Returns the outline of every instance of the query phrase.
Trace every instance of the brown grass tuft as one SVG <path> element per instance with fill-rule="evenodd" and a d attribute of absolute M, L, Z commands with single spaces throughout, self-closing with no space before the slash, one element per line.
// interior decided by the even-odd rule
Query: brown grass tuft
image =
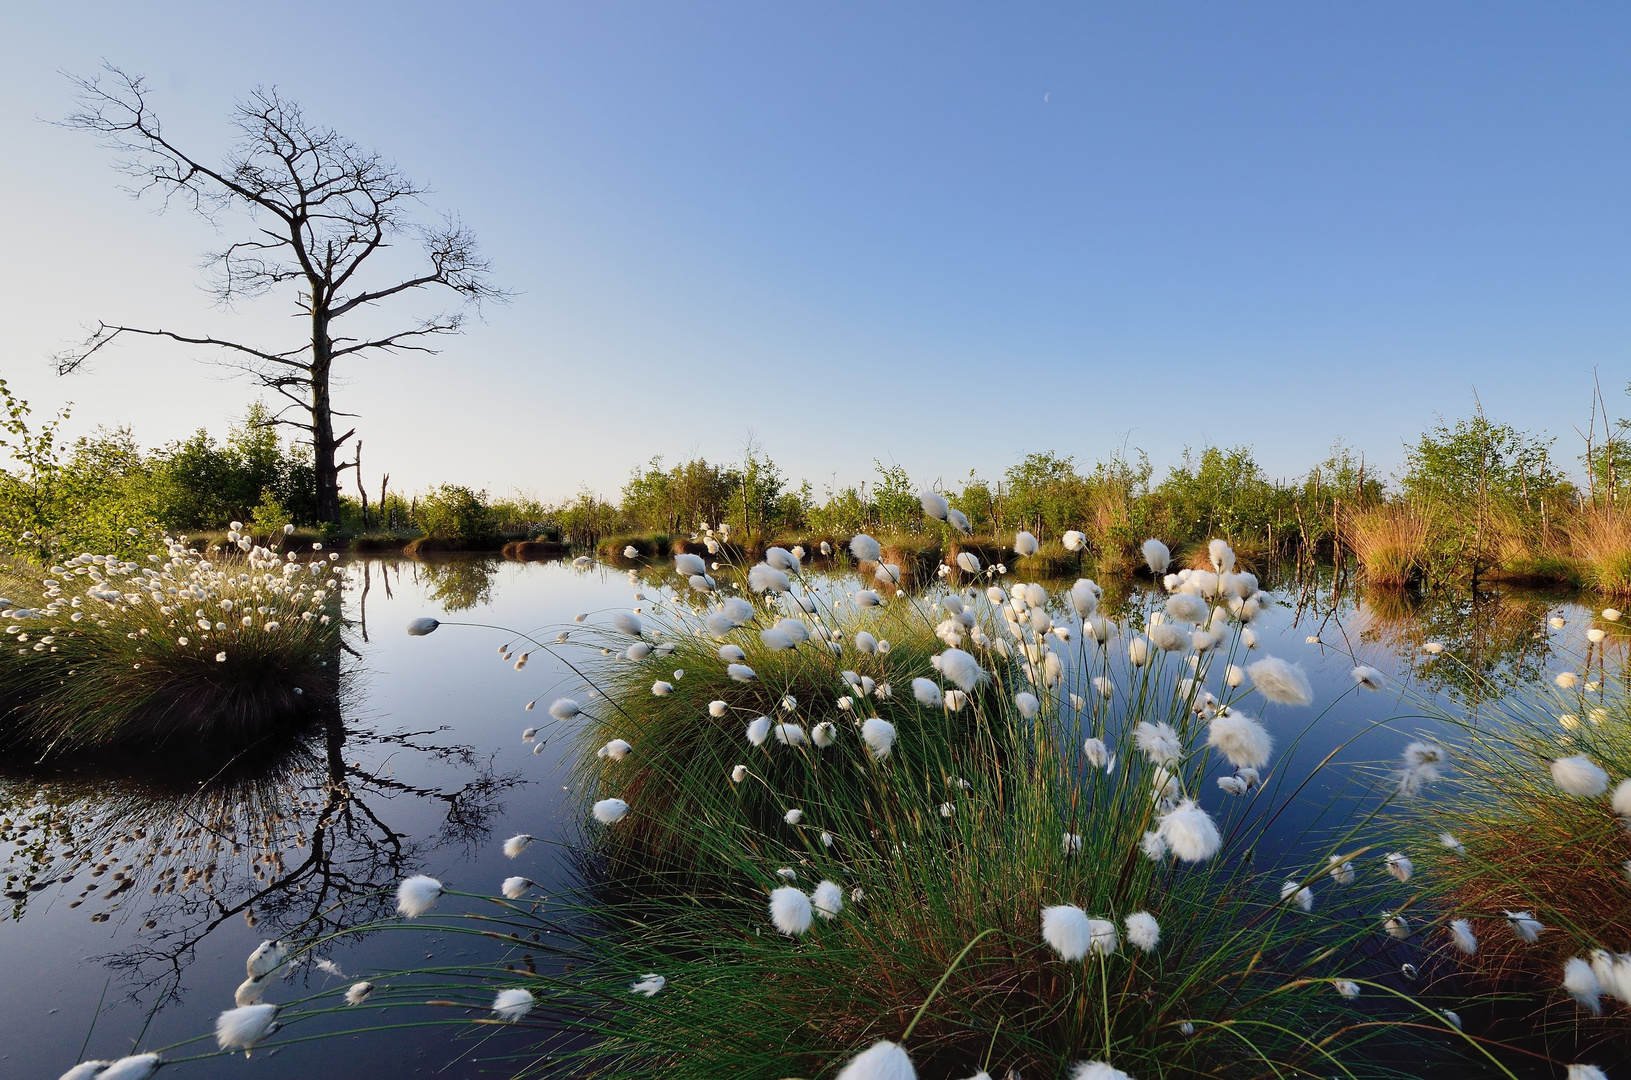
<path fill-rule="evenodd" d="M 1372 584 L 1402 587 L 1419 577 L 1425 566 L 1430 530 L 1429 520 L 1413 508 L 1402 505 L 1386 505 L 1356 513 L 1342 524 L 1342 541 L 1355 555 Z"/>

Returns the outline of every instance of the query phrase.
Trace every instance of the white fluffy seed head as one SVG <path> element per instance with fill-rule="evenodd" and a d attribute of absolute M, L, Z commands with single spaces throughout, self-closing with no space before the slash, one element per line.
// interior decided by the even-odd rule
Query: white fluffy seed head
<path fill-rule="evenodd" d="M 629 806 L 624 800 L 616 798 L 606 798 L 593 803 L 592 812 L 595 819 L 602 824 L 609 825 L 614 824 L 626 816 L 629 810 Z"/>
<path fill-rule="evenodd" d="M 530 883 L 525 877 L 513 876 L 505 879 L 502 884 L 501 889 L 504 896 L 509 899 L 518 899 L 523 895 Z"/>
<path fill-rule="evenodd" d="M 239 1007 L 222 1012 L 217 1019 L 215 1031 L 219 1048 L 223 1050 L 250 1049 L 274 1030 L 274 1022 L 278 1009 L 277 1005 L 263 1003 Z"/>
<path fill-rule="evenodd" d="M 1160 939 L 1160 925 L 1153 915 L 1146 911 L 1140 911 L 1128 915 L 1125 920 L 1126 937 L 1129 943 L 1147 953 L 1152 951 L 1158 946 Z"/>
<path fill-rule="evenodd" d="M 523 1018 L 535 1006 L 535 998 L 530 991 L 519 988 L 510 988 L 499 991 L 495 996 L 492 1011 L 504 1022 L 514 1022 Z"/>
<path fill-rule="evenodd" d="M 1016 535 L 1013 548 L 1017 556 L 1027 556 L 1035 554 L 1039 549 L 1039 544 L 1036 537 L 1028 531 L 1021 530 Z"/>
<path fill-rule="evenodd" d="M 1274 741 L 1265 728 L 1255 719 L 1241 712 L 1230 709 L 1228 713 L 1214 717 L 1209 723 L 1208 743 L 1223 753 L 1235 767 L 1262 768 L 1268 763 Z"/>
<path fill-rule="evenodd" d="M 813 917 L 811 899 L 794 886 L 784 886 L 774 890 L 769 897 L 769 913 L 773 924 L 779 933 L 790 936 L 802 935 L 811 927 Z"/>
<path fill-rule="evenodd" d="M 1564 962 L 1562 986 L 1573 997 L 1575 1001 L 1594 1015 L 1600 1015 L 1601 1011 L 1600 999 L 1603 993 L 1603 989 L 1589 962 L 1579 957 L 1573 957 Z"/>
<path fill-rule="evenodd" d="M 769 736 L 772 724 L 771 719 L 767 716 L 760 716 L 748 724 L 746 728 L 746 736 L 751 745 L 758 746 L 764 745 Z"/>
<path fill-rule="evenodd" d="M 1467 919 L 1455 919 L 1450 925 L 1450 931 L 1453 943 L 1456 949 L 1466 955 L 1476 955 L 1478 947 L 1477 940 L 1470 923 Z"/>
<path fill-rule="evenodd" d="M 851 541 L 849 545 L 850 553 L 860 562 L 877 562 L 881 554 L 881 548 L 876 540 L 865 534 L 857 534 Z"/>
<path fill-rule="evenodd" d="M 1221 837 L 1215 824 L 1206 812 L 1192 799 L 1184 799 L 1175 808 L 1160 819 L 1159 834 L 1174 855 L 1185 862 L 1198 862 L 1211 858 L 1221 848 Z"/>
<path fill-rule="evenodd" d="M 1142 553 L 1151 572 L 1158 577 L 1164 574 L 1171 561 L 1171 553 L 1167 546 L 1158 540 L 1151 538 L 1146 540 L 1142 546 Z"/>
<path fill-rule="evenodd" d="M 876 717 L 864 721 L 861 728 L 862 739 L 872 751 L 874 758 L 881 760 L 890 754 L 896 738 L 896 730 L 893 724 Z"/>
<path fill-rule="evenodd" d="M 1083 910 L 1072 905 L 1058 905 L 1041 909 L 1041 929 L 1044 940 L 1065 961 L 1076 961 L 1085 957 L 1092 942 L 1092 929 L 1088 918 Z"/>
<path fill-rule="evenodd" d="M 1275 657 L 1265 657 L 1246 667 L 1247 673 L 1257 690 L 1270 702 L 1284 705 L 1307 706 L 1313 702 L 1313 694 L 1307 678 L 1301 667 Z"/>
<path fill-rule="evenodd" d="M 1607 773 L 1583 754 L 1551 761 L 1550 770 L 1554 782 L 1566 794 L 1579 797 L 1595 798 L 1605 793 L 1608 785 Z"/>
<path fill-rule="evenodd" d="M 836 918 L 843 908 L 843 889 L 831 880 L 822 880 L 811 893 L 811 901 L 815 913 L 824 919 L 830 920 Z"/>
<path fill-rule="evenodd" d="M 896 1043 L 885 1040 L 880 1040 L 850 1060 L 834 1080 L 916 1080 L 916 1073 L 909 1056 L 905 1050 Z"/>
<path fill-rule="evenodd" d="M 1104 1061 L 1092 1060 L 1073 1064 L 1068 1080 L 1133 1080 L 1128 1074 Z"/>
<path fill-rule="evenodd" d="M 433 908 L 443 891 L 442 882 L 426 875 L 415 875 L 404 880 L 399 884 L 397 892 L 397 912 L 408 918 L 418 917 Z"/>

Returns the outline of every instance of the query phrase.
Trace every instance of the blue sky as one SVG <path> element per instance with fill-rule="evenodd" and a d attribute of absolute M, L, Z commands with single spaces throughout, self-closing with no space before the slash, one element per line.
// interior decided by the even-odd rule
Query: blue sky
<path fill-rule="evenodd" d="M 72 105 L 63 70 L 89 74 L 103 58 L 148 76 L 169 134 L 208 155 L 225 148 L 227 107 L 256 84 L 275 84 L 320 120 L 387 154 L 474 227 L 513 298 L 432 358 L 373 361 L 351 368 L 339 400 L 361 415 L 366 473 L 412 489 L 448 479 L 557 499 L 584 485 L 609 492 L 649 456 L 735 458 L 749 430 L 795 478 L 864 480 L 875 458 L 903 465 L 921 482 L 994 474 L 1033 449 L 1099 459 L 1126 441 L 1166 466 L 1188 445 L 1251 443 L 1271 475 L 1302 473 L 1339 435 L 1388 470 L 1435 414 L 1466 415 L 1475 389 L 1492 416 L 1553 435 L 1572 462 L 1596 367 L 1617 408 L 1629 380 L 1631 8 L 1615 4 L 748 4 L 282 5 L 266 20 L 247 5 L 12 5 L 1 24 L 11 58 L 0 74 L 0 184 L 9 257 L 0 268 L 0 318 L 9 331 L 0 372 L 39 406 L 76 401 L 75 429 L 128 422 L 151 445 L 239 415 L 254 392 L 172 347 L 125 345 L 72 379 L 55 379 L 44 358 L 98 318 L 217 330 L 272 344 L 298 333 L 281 301 L 219 313 L 201 291 L 197 256 L 218 239 L 205 224 L 131 200 L 91 139 L 44 123 Z"/>

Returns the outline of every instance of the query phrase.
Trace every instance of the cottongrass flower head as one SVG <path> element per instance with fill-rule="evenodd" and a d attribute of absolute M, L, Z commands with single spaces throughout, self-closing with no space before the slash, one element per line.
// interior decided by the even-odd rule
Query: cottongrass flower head
<path fill-rule="evenodd" d="M 1092 943 L 1093 934 L 1091 922 L 1083 910 L 1072 905 L 1058 905 L 1043 908 L 1041 912 L 1041 930 L 1044 941 L 1065 961 L 1081 960 L 1085 957 Z"/>
<path fill-rule="evenodd" d="M 760 716 L 749 723 L 745 728 L 746 737 L 752 746 L 762 746 L 769 738 L 772 722 L 768 716 Z"/>
<path fill-rule="evenodd" d="M 1113 921 L 1089 918 L 1088 922 L 1090 937 L 1090 948 L 1093 953 L 1103 956 L 1115 955 L 1119 948 L 1119 936 Z"/>
<path fill-rule="evenodd" d="M 1436 743 L 1417 741 L 1407 745 L 1402 755 L 1403 767 L 1399 783 L 1399 790 L 1402 795 L 1409 796 L 1417 794 L 1425 783 L 1438 781 L 1442 775 L 1441 768 L 1446 762 L 1446 754 L 1442 747 Z"/>
<path fill-rule="evenodd" d="M 593 817 L 602 824 L 609 825 L 614 824 L 626 816 L 629 811 L 629 806 L 624 800 L 616 798 L 606 798 L 593 803 L 592 811 Z"/>
<path fill-rule="evenodd" d="M 518 988 L 510 988 L 499 991 L 496 995 L 491 1009 L 503 1022 L 516 1022 L 526 1016 L 535 1005 L 535 997 L 529 990 Z"/>
<path fill-rule="evenodd" d="M 1163 575 L 1171 561 L 1171 553 L 1167 546 L 1158 540 L 1151 538 L 1145 541 L 1142 546 L 1142 554 L 1153 575 Z"/>
<path fill-rule="evenodd" d="M 1193 799 L 1184 799 L 1172 810 L 1161 817 L 1158 832 L 1174 855 L 1185 862 L 1199 862 L 1211 858 L 1221 847 L 1221 837 L 1215 824 L 1208 814 Z"/>
<path fill-rule="evenodd" d="M 429 617 L 420 617 L 412 620 L 407 624 L 407 633 L 411 636 L 425 636 L 436 630 L 440 624 L 437 619 Z"/>
<path fill-rule="evenodd" d="M 604 760 L 621 761 L 631 752 L 632 746 L 625 739 L 612 739 L 597 751 L 597 757 Z"/>
<path fill-rule="evenodd" d="M 358 981 L 350 986 L 346 991 L 344 997 L 347 1006 L 354 1006 L 360 1004 L 370 996 L 374 989 L 374 984 L 368 981 Z"/>
<path fill-rule="evenodd" d="M 1280 899 L 1292 898 L 1295 905 L 1305 912 L 1311 912 L 1314 904 L 1314 897 L 1311 889 L 1295 881 L 1285 881 L 1280 889 Z"/>
<path fill-rule="evenodd" d="M 920 504 L 925 514 L 931 518 L 941 521 L 946 521 L 950 510 L 949 504 L 943 496 L 931 490 L 924 490 L 919 495 Z"/>
<path fill-rule="evenodd" d="M 279 1006 L 271 1004 L 256 1004 L 236 1008 L 222 1012 L 217 1018 L 215 1031 L 218 1047 L 222 1050 L 232 1050 L 243 1049 L 247 1053 L 254 1046 L 276 1030 L 275 1019 Z"/>
<path fill-rule="evenodd" d="M 1149 627 L 1148 632 L 1149 641 L 1164 652 L 1178 652 L 1190 647 L 1192 643 L 1191 635 L 1174 624 L 1164 622 Z"/>
<path fill-rule="evenodd" d="M 632 637 L 641 637 L 643 632 L 643 623 L 639 616 L 631 612 L 620 612 L 613 613 L 613 625 L 619 632 Z"/>
<path fill-rule="evenodd" d="M 1383 912 L 1383 924 L 1385 932 L 1396 940 L 1406 940 L 1410 935 L 1410 924 L 1406 916 L 1389 912 Z"/>
<path fill-rule="evenodd" d="M 1344 998 L 1354 999 L 1360 995 L 1361 989 L 1358 983 L 1350 980 L 1334 980 L 1333 987 Z"/>
<path fill-rule="evenodd" d="M 1209 559 L 1215 571 L 1221 574 L 1233 572 L 1236 561 L 1235 553 L 1228 543 L 1221 539 L 1214 538 L 1209 542 L 1208 549 Z"/>
<path fill-rule="evenodd" d="M 663 975 L 648 972 L 630 986 L 630 992 L 647 998 L 653 997 L 665 987 L 667 980 Z"/>
<path fill-rule="evenodd" d="M 940 708 L 943 704 L 943 695 L 938 685 L 926 678 L 919 677 L 912 680 L 912 686 L 914 697 L 919 703 L 932 708 Z"/>
<path fill-rule="evenodd" d="M 1333 855 L 1328 858 L 1329 865 L 1327 872 L 1340 885 L 1352 884 L 1356 877 L 1355 869 L 1351 861 L 1342 861 L 1340 855 Z"/>
<path fill-rule="evenodd" d="M 881 553 L 881 548 L 877 541 L 868 535 L 861 533 L 852 538 L 849 545 L 850 552 L 860 562 L 875 562 L 879 560 Z"/>
<path fill-rule="evenodd" d="M 579 715 L 580 707 L 575 700 L 568 698 L 559 698 L 550 705 L 548 710 L 551 716 L 557 720 L 564 721 Z"/>
<path fill-rule="evenodd" d="M 909 1056 L 902 1047 L 892 1041 L 880 1040 L 850 1060 L 838 1074 L 835 1080 L 916 1080 L 916 1073 Z"/>
<path fill-rule="evenodd" d="M 959 551 L 955 557 L 955 561 L 959 569 L 970 574 L 978 574 L 982 568 L 978 555 L 968 551 Z"/>
<path fill-rule="evenodd" d="M 757 593 L 772 591 L 778 593 L 788 593 L 791 589 L 791 582 L 787 575 L 766 563 L 759 563 L 750 568 L 747 580 L 750 588 Z"/>
<path fill-rule="evenodd" d="M 804 893 L 794 886 L 783 886 L 771 891 L 768 907 L 772 923 L 777 931 L 788 936 L 800 936 L 810 929 L 813 917 L 811 899 Z"/>
<path fill-rule="evenodd" d="M 796 643 L 789 634 L 777 627 L 764 628 L 759 632 L 762 644 L 771 652 L 786 651 L 795 648 Z"/>
<path fill-rule="evenodd" d="M 1066 857 L 1071 857 L 1080 853 L 1083 845 L 1083 839 L 1081 835 L 1076 833 L 1067 832 L 1062 835 L 1061 846 L 1062 854 Z"/>
<path fill-rule="evenodd" d="M 1066 550 L 1075 553 L 1084 552 L 1087 542 L 1086 534 L 1077 530 L 1067 530 L 1062 537 L 1062 542 Z"/>
<path fill-rule="evenodd" d="M 1103 740 L 1095 737 L 1090 737 L 1084 741 L 1083 751 L 1086 758 L 1091 765 L 1098 768 L 1103 768 L 1110 759 L 1108 748 Z"/>
<path fill-rule="evenodd" d="M 700 556 L 690 553 L 682 553 L 674 556 L 675 568 L 680 575 L 688 578 L 697 575 L 706 575 L 708 569 L 705 562 Z"/>
<path fill-rule="evenodd" d="M 1036 696 L 1028 692 L 1020 692 L 1014 696 L 1015 705 L 1022 717 L 1028 720 L 1036 717 L 1040 709 L 1040 702 Z"/>
<path fill-rule="evenodd" d="M 399 883 L 397 894 L 397 912 L 408 918 L 415 918 L 434 908 L 445 888 L 440 881 L 427 875 L 414 875 Z"/>
<path fill-rule="evenodd" d="M 1160 925 L 1153 915 L 1146 911 L 1140 911 L 1128 915 L 1124 921 L 1128 943 L 1147 953 L 1152 952 L 1160 943 Z"/>
<path fill-rule="evenodd" d="M 1313 703 L 1313 694 L 1306 675 L 1301 667 L 1270 655 L 1247 666 L 1246 671 L 1258 691 L 1270 702 L 1283 705 L 1307 706 Z"/>
<path fill-rule="evenodd" d="M 1021 530 L 1016 535 L 1013 548 L 1017 556 L 1027 556 L 1035 554 L 1039 549 L 1039 544 L 1036 537 L 1028 531 Z"/>
<path fill-rule="evenodd" d="M 804 727 L 795 723 L 782 723 L 774 726 L 773 732 L 777 742 L 782 745 L 793 746 L 804 746 L 808 740 Z"/>
<path fill-rule="evenodd" d="M 1595 1016 L 1601 1014 L 1601 999 L 1603 989 L 1590 963 L 1580 957 L 1573 957 L 1564 962 L 1562 988 L 1568 992 L 1580 1006 L 1587 1009 Z"/>
<path fill-rule="evenodd" d="M 824 919 L 831 920 L 837 917 L 843 907 L 843 889 L 831 880 L 822 880 L 811 893 L 811 901 L 815 913 Z"/>
<path fill-rule="evenodd" d="M 1165 605 L 1167 615 L 1176 621 L 1196 625 L 1204 624 L 1210 617 L 1210 611 L 1205 601 L 1197 595 L 1179 591 L 1168 598 Z"/>
<path fill-rule="evenodd" d="M 854 641 L 856 649 L 863 654 L 872 655 L 878 651 L 878 638 L 866 631 L 858 631 L 855 636 Z"/>
<path fill-rule="evenodd" d="M 531 884 L 530 880 L 524 877 L 514 876 L 504 879 L 501 888 L 503 895 L 508 899 L 519 899 Z"/>
<path fill-rule="evenodd" d="M 811 737 L 814 744 L 820 748 L 829 748 L 837 743 L 837 725 L 830 721 L 824 721 L 815 725 L 811 730 Z"/>
<path fill-rule="evenodd" d="M 1503 910 L 1503 914 L 1517 937 L 1528 944 L 1534 944 L 1545 927 L 1527 911 L 1515 912 Z"/>
<path fill-rule="evenodd" d="M 772 546 L 765 550 L 764 561 L 775 569 L 788 573 L 796 573 L 800 567 L 799 559 L 792 553 L 780 547 Z"/>
<path fill-rule="evenodd" d="M 972 655 L 960 649 L 953 648 L 947 650 L 933 658 L 934 665 L 944 677 L 956 684 L 962 691 L 971 693 L 990 676 Z"/>
<path fill-rule="evenodd" d="M 245 1006 L 262 1003 L 268 979 L 251 977 L 240 984 L 233 995 L 236 1006 Z"/>
<path fill-rule="evenodd" d="M 784 815 L 784 821 L 790 825 L 797 825 L 801 823 L 804 817 L 803 811 L 797 808 L 791 808 Z"/>
<path fill-rule="evenodd" d="M 1393 852 L 1386 855 L 1384 861 L 1384 871 L 1394 877 L 1402 883 L 1408 882 L 1413 874 L 1414 868 L 1412 860 L 1400 852 Z"/>
<path fill-rule="evenodd" d="M 1074 1063 L 1068 1080 L 1132 1080 L 1132 1076 L 1104 1061 L 1094 1060 Z"/>
<path fill-rule="evenodd" d="M 746 765 L 736 765 L 731 772 L 731 781 L 734 783 L 739 783 L 747 777 L 749 771 Z"/>
<path fill-rule="evenodd" d="M 881 760 L 889 756 L 896 738 L 895 725 L 874 716 L 864 721 L 861 728 L 862 739 L 871 750 L 875 759 Z"/>
<path fill-rule="evenodd" d="M 1214 717 L 1208 725 L 1208 744 L 1221 751 L 1235 767 L 1261 768 L 1267 764 L 1273 747 L 1272 737 L 1257 720 L 1241 712 L 1230 710 L 1225 714 Z"/>
<path fill-rule="evenodd" d="M 1380 691 L 1384 685 L 1384 678 L 1380 671 L 1372 667 L 1362 665 L 1354 667 L 1351 674 L 1358 686 L 1363 689 L 1374 691 Z"/>
<path fill-rule="evenodd" d="M 1460 918 L 1451 922 L 1450 927 L 1451 936 L 1454 947 L 1462 953 L 1469 956 L 1476 954 L 1478 947 L 1477 940 L 1470 923 L 1466 918 Z"/>
<path fill-rule="evenodd" d="M 262 942 L 251 952 L 246 961 L 246 973 L 249 979 L 260 979 L 280 967 L 287 958 L 288 949 L 280 940 L 267 940 Z"/>
<path fill-rule="evenodd" d="M 1610 1080 L 1604 1070 L 1594 1064 L 1584 1063 L 1575 1063 L 1568 1066 L 1565 1080 Z"/>
<path fill-rule="evenodd" d="M 1550 770 L 1554 783 L 1566 794 L 1579 797 L 1593 798 L 1603 795 L 1608 789 L 1608 774 L 1583 754 L 1569 757 L 1555 760 L 1550 763 Z"/>
<path fill-rule="evenodd" d="M 1562 672 L 1555 676 L 1554 681 L 1557 686 L 1563 689 L 1574 689 L 1580 684 L 1580 678 L 1575 672 Z"/>
<path fill-rule="evenodd" d="M 742 682 L 750 682 L 756 678 L 756 672 L 749 666 L 739 663 L 732 663 L 727 666 L 727 674 L 733 681 Z"/>
<path fill-rule="evenodd" d="M 1142 721 L 1134 730 L 1135 744 L 1153 764 L 1162 765 L 1174 763 L 1182 759 L 1183 753 L 1182 743 L 1175 729 L 1165 721 L 1154 724 Z"/>
<path fill-rule="evenodd" d="M 880 562 L 874 571 L 874 578 L 883 584 L 899 584 L 902 579 L 902 570 L 898 564 Z"/>
<path fill-rule="evenodd" d="M 1080 618 L 1086 618 L 1096 612 L 1101 595 L 1101 589 L 1094 581 L 1085 578 L 1076 580 L 1069 591 L 1070 604 Z"/>
<path fill-rule="evenodd" d="M 1129 662 L 1135 667 L 1142 667 L 1149 659 L 1150 642 L 1142 636 L 1134 636 L 1128 644 L 1128 654 Z"/>
<path fill-rule="evenodd" d="M 1459 839 L 1449 832 L 1441 832 L 1438 837 L 1439 843 L 1446 849 L 1459 856 L 1466 856 L 1466 847 Z"/>
<path fill-rule="evenodd" d="M 517 834 L 506 840 L 503 846 L 503 852 L 507 857 L 516 858 L 537 838 L 529 834 Z"/>
<path fill-rule="evenodd" d="M 1158 862 L 1164 859 L 1168 853 L 1167 842 L 1157 829 L 1143 833 L 1140 843 L 1141 852 L 1152 862 Z"/>

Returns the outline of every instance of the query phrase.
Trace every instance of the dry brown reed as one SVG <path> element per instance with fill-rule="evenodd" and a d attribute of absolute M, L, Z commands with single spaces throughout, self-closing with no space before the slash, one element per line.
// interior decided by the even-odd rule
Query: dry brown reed
<path fill-rule="evenodd" d="M 1404 504 L 1386 504 L 1356 513 L 1342 523 L 1342 540 L 1358 560 L 1371 584 L 1398 587 L 1405 586 L 1419 577 L 1424 569 L 1431 529 L 1428 518 L 1415 509 Z"/>
<path fill-rule="evenodd" d="M 1614 509 L 1593 508 L 1582 511 L 1569 527 L 1570 539 L 1575 553 L 1584 563 L 1583 573 L 1587 584 L 1601 592 L 1614 596 L 1631 596 L 1631 516 Z"/>

